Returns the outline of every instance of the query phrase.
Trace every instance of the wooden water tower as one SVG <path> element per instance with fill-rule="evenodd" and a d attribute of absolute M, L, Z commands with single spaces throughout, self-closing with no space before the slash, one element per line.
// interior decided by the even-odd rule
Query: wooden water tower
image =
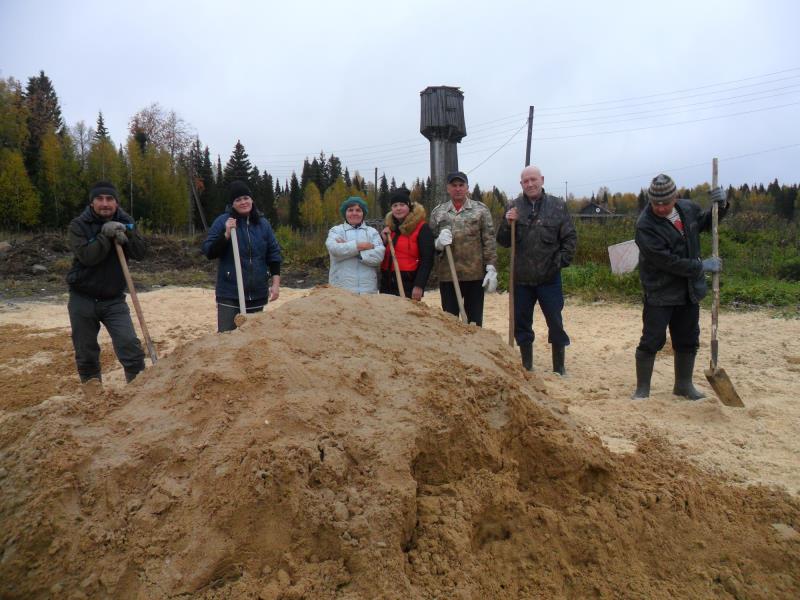
<path fill-rule="evenodd" d="M 421 112 L 420 131 L 430 142 L 430 171 L 431 183 L 435 187 L 434 196 L 437 203 L 445 199 L 439 196 L 445 191 L 445 178 L 448 173 L 458 170 L 457 145 L 466 134 L 463 104 L 463 94 L 459 88 L 447 86 L 426 87 L 421 93 Z"/>

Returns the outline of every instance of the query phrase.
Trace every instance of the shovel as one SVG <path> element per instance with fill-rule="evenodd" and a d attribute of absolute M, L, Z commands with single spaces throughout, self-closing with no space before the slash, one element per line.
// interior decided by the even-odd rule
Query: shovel
<path fill-rule="evenodd" d="M 719 283 L 719 273 L 712 273 L 712 316 L 711 339 L 711 353 L 710 368 L 705 370 L 705 376 L 720 400 L 724 405 L 734 407 L 745 407 L 724 369 L 718 367 L 718 354 L 719 344 L 717 340 L 720 296 Z M 714 202 L 712 208 L 712 256 L 719 257 L 718 224 L 719 220 L 717 203 Z M 712 189 L 718 186 L 718 160 L 714 157 L 712 165 Z"/>
<path fill-rule="evenodd" d="M 453 282 L 452 281 L 456 295 L 459 308 L 460 317 L 465 324 L 468 324 L 468 319 L 464 307 L 463 297 L 462 297 L 454 261 L 450 247 L 450 245 L 445 246 L 445 250 L 449 265 Z"/>
<path fill-rule="evenodd" d="M 234 255 L 235 270 L 238 294 L 240 310 L 240 314 L 235 317 L 234 323 L 237 327 L 244 323 L 246 319 L 246 304 L 244 292 L 243 281 L 238 242 L 237 232 L 236 228 L 231 228 L 231 239 Z"/>
<path fill-rule="evenodd" d="M 155 365 L 157 361 L 157 356 L 156 351 L 149 334 L 144 317 L 137 295 L 122 246 L 114 240 L 114 244 L 123 273 L 137 316 L 152 364 Z"/>
<path fill-rule="evenodd" d="M 516 237 L 515 233 L 516 225 L 516 219 L 511 222 L 511 242 L 510 257 L 509 280 L 509 317 L 508 340 L 508 344 L 512 349 L 514 346 L 514 328 L 515 324 L 514 319 L 515 310 L 514 303 L 514 275 L 516 244 Z"/>
<path fill-rule="evenodd" d="M 398 262 L 396 256 L 393 242 L 391 236 L 391 230 L 387 236 L 388 242 L 389 247 L 394 270 L 396 277 L 400 297 L 405 297 L 405 293 Z"/>

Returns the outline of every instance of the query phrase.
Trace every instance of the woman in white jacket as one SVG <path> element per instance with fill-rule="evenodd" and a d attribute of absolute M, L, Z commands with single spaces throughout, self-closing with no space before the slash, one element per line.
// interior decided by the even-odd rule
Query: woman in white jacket
<path fill-rule="evenodd" d="M 377 230 L 363 223 L 367 213 L 367 206 L 361 197 L 353 196 L 345 200 L 340 207 L 340 212 L 345 222 L 330 229 L 325 243 L 330 256 L 329 284 L 333 286 L 343 288 L 358 294 L 378 293 L 378 270 L 383 259 L 385 250 L 380 235 Z"/>

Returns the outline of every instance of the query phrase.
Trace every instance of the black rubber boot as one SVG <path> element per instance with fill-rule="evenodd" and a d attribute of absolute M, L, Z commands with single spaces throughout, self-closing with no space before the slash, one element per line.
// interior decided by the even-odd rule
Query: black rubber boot
<path fill-rule="evenodd" d="M 675 385 L 674 383 L 673 394 L 693 400 L 703 399 L 705 395 L 695 388 L 692 382 L 693 371 L 694 367 L 696 354 L 694 353 L 675 352 L 674 357 Z"/>
<path fill-rule="evenodd" d="M 531 371 L 533 370 L 533 346 L 531 342 L 527 344 L 520 344 L 520 352 L 523 366 L 526 370 Z"/>
<path fill-rule="evenodd" d="M 140 372 L 140 371 L 135 372 L 126 370 L 124 371 L 126 382 L 127 383 L 131 383 L 137 376 Z"/>
<path fill-rule="evenodd" d="M 649 397 L 651 380 L 656 355 L 650 353 L 637 350 L 635 355 L 636 361 L 636 368 L 637 386 L 635 391 L 631 398 L 634 399 L 643 399 Z"/>
<path fill-rule="evenodd" d="M 553 372 L 557 373 L 562 376 L 566 376 L 565 365 L 565 346 L 553 345 L 551 347 L 552 353 Z"/>

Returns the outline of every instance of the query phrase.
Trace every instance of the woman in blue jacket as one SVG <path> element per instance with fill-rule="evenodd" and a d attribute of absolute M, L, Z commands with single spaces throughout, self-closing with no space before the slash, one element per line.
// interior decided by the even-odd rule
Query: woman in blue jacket
<path fill-rule="evenodd" d="M 216 287 L 216 298 L 219 333 L 236 329 L 234 318 L 240 311 L 233 248 L 231 241 L 231 230 L 236 228 L 247 313 L 261 312 L 268 301 L 279 298 L 280 280 L 281 250 L 270 224 L 258 211 L 254 205 L 251 193 L 246 183 L 236 180 L 230 186 L 231 204 L 226 211 L 215 219 L 202 246 L 202 252 L 208 259 L 219 259 Z M 268 285 L 271 276 L 272 282 Z"/>

